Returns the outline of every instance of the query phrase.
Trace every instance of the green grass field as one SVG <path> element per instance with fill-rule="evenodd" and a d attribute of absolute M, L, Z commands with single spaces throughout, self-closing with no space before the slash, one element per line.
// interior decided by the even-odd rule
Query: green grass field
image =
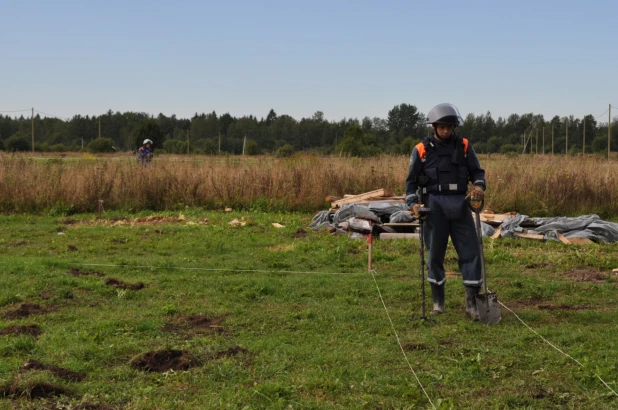
<path fill-rule="evenodd" d="M 371 275 L 367 271 L 366 242 L 309 231 L 310 214 L 221 213 L 187 210 L 180 220 L 177 213 L 158 214 L 169 219 L 149 220 L 143 215 L 106 214 L 102 222 L 89 215 L 54 217 L 14 215 L 0 217 L 1 280 L 0 295 L 0 334 L 0 361 L 0 408 L 98 409 L 323 408 L 431 408 L 406 362 L 395 337 Z M 618 390 L 618 277 L 612 277 L 611 269 L 618 267 L 617 245 L 570 246 L 526 240 L 498 240 L 485 243 L 490 288 L 531 327 L 583 364 L 583 368 L 547 345 L 503 308 L 501 324 L 491 328 L 464 317 L 462 280 L 455 275 L 447 281 L 447 312 L 431 324 L 409 319 L 420 312 L 418 241 L 374 241 L 374 262 L 377 283 L 409 361 L 436 408 L 550 409 L 618 408 L 618 399 L 594 374 L 601 376 L 613 390 Z M 185 352 L 176 360 L 183 368 L 154 373 L 133 366 L 146 352 L 168 349 Z M 37 325 L 42 333 L 38 337 L 12 332 L 19 325 Z M 456 255 L 449 247 L 447 269 L 457 272 Z M 135 285 L 142 281 L 143 289 L 125 289 L 113 279 Z M 229 226 L 231 219 L 245 217 L 246 226 Z M 77 373 L 75 378 L 48 366 L 56 366 Z M 28 369 L 20 367 L 30 360 L 41 362 Z M 280 230 L 271 225 L 274 221 L 286 226 Z"/>

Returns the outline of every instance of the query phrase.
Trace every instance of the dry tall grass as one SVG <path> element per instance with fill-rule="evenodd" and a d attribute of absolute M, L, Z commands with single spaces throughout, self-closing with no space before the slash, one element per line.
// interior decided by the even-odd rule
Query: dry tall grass
<path fill-rule="evenodd" d="M 409 158 L 389 156 L 365 159 L 332 157 L 298 156 L 290 159 L 222 157 L 194 157 L 189 160 L 171 157 L 157 158 L 149 168 L 138 168 L 133 159 L 113 157 L 99 158 L 36 158 L 8 155 L 0 158 L 0 210 L 7 212 L 46 212 L 52 210 L 71 212 L 96 211 L 98 199 L 103 199 L 105 208 L 132 211 L 147 209 L 168 210 L 189 206 L 217 209 L 226 206 L 249 208 L 304 210 L 324 209 L 324 196 L 363 192 L 385 187 L 403 195 Z M 491 158 L 480 157 L 488 178 L 487 206 L 496 211 L 516 211 L 530 215 L 574 215 L 596 213 L 605 217 L 618 215 L 618 162 L 604 160 L 596 157 L 574 158 L 540 156 L 508 158 L 492 154 Z"/>

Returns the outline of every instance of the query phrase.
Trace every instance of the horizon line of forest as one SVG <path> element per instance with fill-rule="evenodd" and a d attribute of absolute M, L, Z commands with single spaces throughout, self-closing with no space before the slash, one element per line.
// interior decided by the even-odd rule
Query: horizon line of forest
<path fill-rule="evenodd" d="M 34 129 L 34 151 L 45 152 L 87 151 L 95 152 L 134 151 L 146 138 L 154 141 L 155 153 L 192 154 L 275 154 L 285 157 L 299 151 L 311 151 L 327 154 L 344 154 L 354 156 L 372 156 L 382 154 L 410 154 L 413 146 L 430 132 L 423 114 L 413 105 L 404 103 L 393 106 L 386 118 L 347 118 L 337 121 L 327 121 L 319 110 L 310 117 L 297 120 L 288 115 L 278 115 L 272 108 L 266 116 L 259 119 L 255 116 L 232 117 L 229 113 L 218 116 L 216 112 L 196 114 L 190 119 L 160 114 L 156 117 L 146 113 L 109 111 L 101 116 L 86 116 L 76 115 L 67 120 L 37 115 L 32 118 L 0 115 L 0 149 L 11 152 L 32 150 L 32 133 Z M 463 125 L 457 128 L 457 133 L 469 139 L 477 153 L 518 153 L 535 152 L 563 154 L 594 153 L 608 153 L 608 122 L 598 122 L 593 115 L 586 115 L 582 118 L 553 116 L 550 121 L 537 114 L 514 114 L 495 120 L 489 111 L 483 115 L 467 114 Z M 618 144 L 618 125 L 612 119 L 609 143 L 615 148 Z"/>

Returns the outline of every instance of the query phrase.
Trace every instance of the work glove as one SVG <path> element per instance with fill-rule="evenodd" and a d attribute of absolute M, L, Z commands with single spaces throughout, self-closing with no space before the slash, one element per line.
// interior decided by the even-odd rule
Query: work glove
<path fill-rule="evenodd" d="M 423 204 L 414 204 L 411 209 L 411 210 L 413 214 L 417 219 L 420 217 L 419 210 L 422 206 L 423 208 Z"/>
<path fill-rule="evenodd" d="M 475 185 L 472 190 L 470 194 L 470 197 L 473 202 L 477 202 L 479 203 L 483 201 L 484 199 L 485 194 L 483 189 L 481 186 Z"/>

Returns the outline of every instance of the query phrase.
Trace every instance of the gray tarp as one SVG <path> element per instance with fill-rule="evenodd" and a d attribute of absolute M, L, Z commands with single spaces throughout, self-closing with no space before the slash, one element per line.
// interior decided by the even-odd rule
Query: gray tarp
<path fill-rule="evenodd" d="M 371 220 L 375 222 L 380 222 L 377 216 L 369 210 L 367 206 L 356 204 L 348 204 L 342 205 L 339 210 L 335 212 L 332 223 L 336 228 L 340 222 L 343 222 L 353 217 L 364 219 Z"/>
<path fill-rule="evenodd" d="M 410 209 L 406 204 L 402 203 L 395 203 L 375 201 L 369 204 L 368 209 L 379 217 L 384 216 L 389 216 L 395 213 L 403 211 L 409 211 Z"/>
<path fill-rule="evenodd" d="M 597 215 L 585 215 L 577 217 L 530 218 L 524 215 L 519 214 L 502 223 L 502 237 L 513 237 L 515 232 L 521 232 L 545 235 L 545 239 L 559 240 L 557 233 L 560 233 L 567 238 L 587 238 L 595 242 L 611 243 L 618 242 L 618 223 L 604 221 Z M 537 226 L 533 229 L 526 229 L 519 226 L 524 222 L 530 222 Z"/>
<path fill-rule="evenodd" d="M 410 211 L 402 211 L 404 210 L 393 213 L 390 217 L 389 220 L 390 223 L 410 223 L 414 222 L 415 218 L 408 212 Z"/>

